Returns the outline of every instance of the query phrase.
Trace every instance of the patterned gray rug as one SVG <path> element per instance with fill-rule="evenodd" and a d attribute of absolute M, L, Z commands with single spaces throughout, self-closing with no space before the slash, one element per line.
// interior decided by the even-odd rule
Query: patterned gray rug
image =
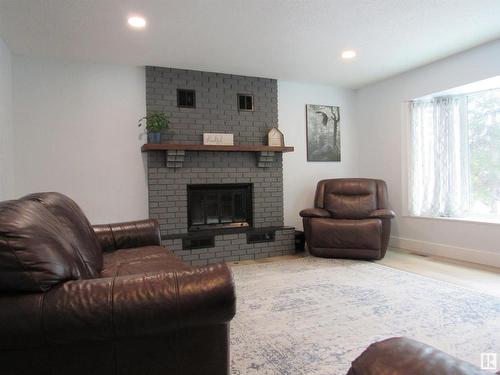
<path fill-rule="evenodd" d="M 237 293 L 237 314 L 231 325 L 232 375 L 328 375 L 345 374 L 351 363 L 371 342 L 394 336 L 407 336 L 427 343 L 479 366 L 481 352 L 500 352 L 500 299 L 470 291 L 453 285 L 369 262 L 309 258 L 273 263 L 233 267 Z"/>

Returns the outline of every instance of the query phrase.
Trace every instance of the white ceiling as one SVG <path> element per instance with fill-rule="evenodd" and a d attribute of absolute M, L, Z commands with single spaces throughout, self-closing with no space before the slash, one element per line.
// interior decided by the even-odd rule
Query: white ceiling
<path fill-rule="evenodd" d="M 221 72 L 358 87 L 433 61 L 500 37 L 500 0 L 177 0 L 0 0 L 0 35 L 15 54 L 63 58 L 97 62 L 108 62 L 138 65 L 153 65 Z M 130 30 L 125 20 L 132 14 L 141 14 L 147 18 L 148 24 L 144 31 Z M 359 56 L 352 62 L 341 61 L 339 54 L 344 48 L 355 48 Z"/>

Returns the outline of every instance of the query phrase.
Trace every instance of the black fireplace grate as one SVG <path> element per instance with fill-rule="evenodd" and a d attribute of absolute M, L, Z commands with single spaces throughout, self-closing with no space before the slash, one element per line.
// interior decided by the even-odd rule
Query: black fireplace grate
<path fill-rule="evenodd" d="M 247 227 L 252 226 L 252 184 L 203 184 L 201 185 L 188 185 L 188 231 L 208 230 L 220 228 L 228 228 Z"/>

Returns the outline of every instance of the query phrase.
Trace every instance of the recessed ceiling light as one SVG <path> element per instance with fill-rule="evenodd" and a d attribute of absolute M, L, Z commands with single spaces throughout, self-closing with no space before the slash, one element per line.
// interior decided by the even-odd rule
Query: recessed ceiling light
<path fill-rule="evenodd" d="M 128 23 L 131 27 L 138 28 L 144 28 L 146 24 L 146 20 L 142 17 L 137 16 L 133 16 L 128 18 Z"/>
<path fill-rule="evenodd" d="M 356 57 L 356 51 L 352 50 L 345 50 L 341 53 L 341 57 L 344 59 L 354 59 L 352 58 Z"/>

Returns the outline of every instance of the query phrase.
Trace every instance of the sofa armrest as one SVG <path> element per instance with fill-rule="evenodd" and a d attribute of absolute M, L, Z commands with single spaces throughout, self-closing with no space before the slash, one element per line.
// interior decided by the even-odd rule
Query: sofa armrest
<path fill-rule="evenodd" d="M 331 213 L 327 210 L 319 208 L 307 208 L 309 209 L 304 209 L 298 214 L 302 217 L 315 218 L 328 218 L 332 217 Z"/>
<path fill-rule="evenodd" d="M 370 345 L 359 357 L 352 362 L 352 365 L 347 374 L 350 375 L 383 375 L 387 374 L 396 375 L 427 375 L 431 374 L 450 375 L 479 375 L 492 374 L 483 371 L 471 364 L 451 356 L 435 348 L 411 339 L 399 337 L 387 339 Z"/>
<path fill-rule="evenodd" d="M 10 323 L 0 325 L 1 349 L 19 349 L 29 347 L 43 346 L 47 343 L 57 345 L 86 341 L 112 341 L 119 338 L 166 334 L 186 327 L 216 325 L 229 322 L 235 314 L 235 293 L 231 272 L 225 264 L 218 264 L 184 271 L 165 273 L 150 273 L 109 278 L 69 281 L 53 288 L 46 292 L 27 296 L 28 300 L 21 300 L 17 295 L 7 302 L 12 302 L 10 307 L 0 309 L 0 320 Z"/>
<path fill-rule="evenodd" d="M 379 209 L 371 212 L 370 211 L 369 218 L 391 219 L 395 217 L 395 212 L 389 209 Z"/>
<path fill-rule="evenodd" d="M 161 245 L 161 238 L 159 225 L 157 221 L 153 219 L 148 219 L 144 220 L 110 224 L 94 225 L 93 227 L 103 252 L 136 247 L 147 246 Z"/>

